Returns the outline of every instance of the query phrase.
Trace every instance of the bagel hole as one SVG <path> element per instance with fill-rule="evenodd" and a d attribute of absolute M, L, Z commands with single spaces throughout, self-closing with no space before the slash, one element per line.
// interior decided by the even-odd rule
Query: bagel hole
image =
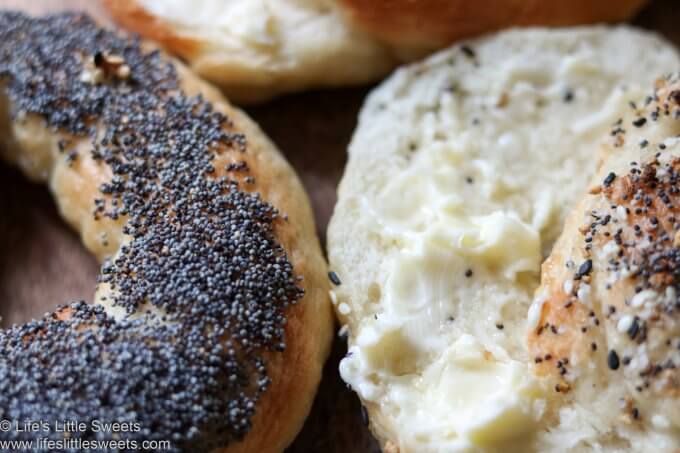
<path fill-rule="evenodd" d="M 0 164 L 0 179 L 4 182 L 0 199 L 0 285 L 0 327 L 4 328 L 41 318 L 46 312 L 54 311 L 57 306 L 75 300 L 92 300 L 99 267 L 94 257 L 85 249 L 76 233 L 62 220 L 48 191 L 44 186 L 28 182 L 18 171 Z"/>

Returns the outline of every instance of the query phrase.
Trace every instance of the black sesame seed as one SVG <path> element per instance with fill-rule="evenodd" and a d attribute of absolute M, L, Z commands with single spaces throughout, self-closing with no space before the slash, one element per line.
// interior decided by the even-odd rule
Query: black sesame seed
<path fill-rule="evenodd" d="M 613 370 L 617 370 L 619 367 L 619 359 L 618 355 L 615 350 L 610 350 L 607 357 L 607 363 L 610 369 Z"/>
<path fill-rule="evenodd" d="M 369 417 L 367 409 L 366 410 L 365 406 L 361 405 L 360 408 L 360 413 L 362 422 L 364 426 L 369 426 Z"/>
<path fill-rule="evenodd" d="M 637 335 L 639 331 L 640 326 L 639 323 L 639 318 L 636 316 L 633 321 L 627 332 L 627 333 L 631 339 L 634 339 Z"/>
<path fill-rule="evenodd" d="M 603 182 L 603 184 L 605 187 L 609 187 L 616 177 L 616 175 L 614 172 L 610 172 L 605 178 Z"/>
<path fill-rule="evenodd" d="M 470 47 L 466 45 L 462 45 L 461 48 L 462 52 L 469 58 L 474 58 L 477 56 L 476 55 L 473 49 Z"/>
<path fill-rule="evenodd" d="M 646 122 L 647 121 L 645 117 L 640 117 L 632 122 L 632 124 L 636 127 L 642 127 Z"/>
<path fill-rule="evenodd" d="M 584 276 L 589 275 L 592 270 L 592 259 L 588 259 L 582 263 L 575 274 L 574 278 L 575 280 L 579 280 Z"/>
<path fill-rule="evenodd" d="M 331 270 L 328 274 L 328 276 L 330 280 L 334 285 L 339 286 L 342 284 L 342 283 L 338 276 L 336 272 L 332 271 Z"/>
<path fill-rule="evenodd" d="M 473 276 L 473 272 L 472 269 L 467 269 L 465 272 L 465 277 L 469 278 Z"/>

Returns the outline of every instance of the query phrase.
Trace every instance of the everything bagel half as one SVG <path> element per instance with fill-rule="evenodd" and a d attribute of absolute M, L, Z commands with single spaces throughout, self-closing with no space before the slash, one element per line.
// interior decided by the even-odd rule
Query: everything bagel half
<path fill-rule="evenodd" d="M 586 27 L 562 29 L 520 29 L 507 31 L 452 47 L 416 64 L 401 68 L 370 94 L 360 114 L 359 123 L 349 147 L 349 161 L 339 189 L 339 198 L 328 231 L 329 260 L 341 283 L 332 289 L 335 308 L 348 333 L 349 352 L 340 365 L 341 375 L 362 399 L 370 417 L 370 426 L 387 452 L 562 452 L 570 445 L 586 445 L 585 451 L 615 451 L 626 444 L 614 436 L 610 419 L 598 426 L 572 418 L 558 423 L 560 406 L 553 406 L 554 386 L 531 372 L 535 355 L 526 347 L 527 315 L 539 282 L 540 264 L 560 234 L 568 209 L 585 190 L 596 169 L 597 149 L 630 101 L 639 102 L 658 75 L 679 68 L 680 60 L 672 46 L 653 35 L 628 27 Z M 550 370 L 558 373 L 566 367 L 562 356 L 550 359 Z M 546 338 L 552 338 L 552 326 L 547 326 Z M 654 447 L 653 435 L 642 435 Z"/>
<path fill-rule="evenodd" d="M 329 346 L 332 326 L 324 261 L 321 254 L 307 197 L 292 169 L 255 124 L 185 68 L 144 43 L 100 28 L 85 15 L 62 14 L 36 18 L 6 11 L 0 14 L 0 135 L 3 159 L 21 168 L 33 180 L 47 182 L 65 219 L 79 231 L 85 244 L 103 263 L 94 304 L 73 301 L 41 319 L 0 331 L 0 419 L 15 421 L 77 421 L 88 428 L 68 436 L 60 432 L 13 429 L 0 432 L 2 440 L 33 440 L 40 437 L 62 442 L 56 449 L 82 448 L 84 441 L 120 441 L 119 450 L 141 448 L 144 440 L 168 441 L 170 450 L 206 451 L 226 447 L 229 452 L 281 451 L 296 435 L 310 407 Z M 93 429 L 93 421 L 128 425 L 124 433 Z"/>

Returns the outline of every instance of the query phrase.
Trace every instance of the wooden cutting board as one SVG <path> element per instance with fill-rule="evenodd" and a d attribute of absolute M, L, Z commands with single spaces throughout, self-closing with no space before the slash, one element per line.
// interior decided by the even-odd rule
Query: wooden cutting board
<path fill-rule="evenodd" d="M 80 243 L 78 238 L 61 220 L 46 189 L 28 182 L 15 170 L 0 165 L 0 251 L 0 314 L 3 327 L 28 320 L 54 308 L 56 304 L 75 299 L 90 300 L 98 270 L 97 264 Z M 325 230 L 335 202 L 335 189 L 343 171 L 346 149 L 363 99 L 369 88 L 317 91 L 287 96 L 261 106 L 246 109 L 278 145 L 301 176 L 312 200 L 320 236 L 325 242 Z M 356 396 L 346 388 L 338 376 L 337 365 L 347 346 L 338 338 L 335 343 L 332 356 L 327 365 L 316 402 L 309 418 L 298 438 L 287 451 L 296 453 L 311 452 L 338 453 L 343 452 L 374 453 L 380 450 L 361 420 L 360 409 Z M 634 20 L 637 25 L 656 30 L 680 46 L 680 0 L 655 0 Z M 0 8 L 13 8 L 35 13 L 64 10 L 85 10 L 104 22 L 110 21 L 96 0 L 0 0 Z"/>

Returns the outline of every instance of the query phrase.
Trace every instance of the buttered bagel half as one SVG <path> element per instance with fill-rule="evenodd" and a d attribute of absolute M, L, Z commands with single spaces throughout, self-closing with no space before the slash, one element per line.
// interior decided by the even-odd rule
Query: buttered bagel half
<path fill-rule="evenodd" d="M 338 6 L 333 0 L 105 0 L 105 4 L 112 15 L 120 24 L 144 36 L 159 42 L 170 51 L 184 57 L 198 74 L 219 85 L 232 100 L 239 102 L 261 101 L 278 94 L 312 87 L 346 85 L 364 83 L 378 79 L 391 70 L 397 62 L 387 47 L 343 19 Z"/>
<path fill-rule="evenodd" d="M 629 103 L 640 99 L 658 76 L 680 67 L 677 51 L 657 36 L 628 27 L 589 27 L 553 30 L 533 29 L 507 31 L 447 49 L 424 61 L 398 70 L 368 97 L 349 149 L 349 161 L 339 189 L 339 198 L 328 232 L 329 260 L 341 283 L 332 289 L 332 300 L 349 336 L 349 350 L 339 369 L 344 380 L 358 393 L 370 416 L 370 426 L 386 451 L 413 452 L 470 451 L 537 452 L 569 449 L 623 451 L 631 446 L 608 421 L 599 425 L 566 418 L 561 409 L 564 394 L 555 391 L 553 381 L 533 373 L 534 354 L 527 349 L 528 312 L 539 283 L 540 266 L 560 233 L 568 210 L 583 193 L 596 169 L 598 148 Z"/>
<path fill-rule="evenodd" d="M 571 25 L 626 20 L 644 4 L 646 0 L 561 0 L 548 2 L 532 0 L 487 0 L 471 2 L 456 0 L 134 0 L 105 0 L 104 4 L 117 22 L 142 36 L 159 42 L 168 50 L 183 57 L 195 72 L 222 88 L 229 98 L 237 102 L 257 102 L 282 93 L 318 87 L 339 86 L 368 83 L 382 78 L 400 62 L 417 59 L 456 40 L 513 26 L 542 25 Z"/>

